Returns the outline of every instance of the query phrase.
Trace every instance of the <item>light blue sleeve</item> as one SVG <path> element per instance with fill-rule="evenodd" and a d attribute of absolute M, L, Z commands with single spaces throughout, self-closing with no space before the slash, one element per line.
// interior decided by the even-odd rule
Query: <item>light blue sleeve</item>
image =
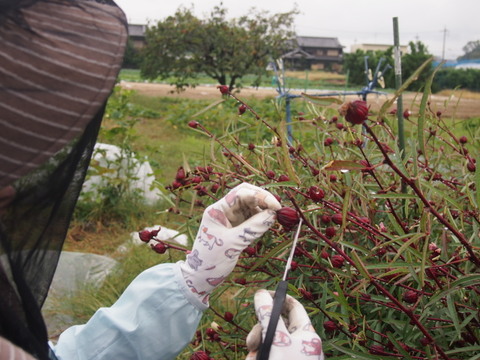
<path fill-rule="evenodd" d="M 108 308 L 100 308 L 85 325 L 73 326 L 62 333 L 54 349 L 55 353 L 60 360 L 106 360 L 119 359 L 128 360 L 159 359 L 163 360 L 174 359 L 192 339 L 203 313 L 207 306 L 203 304 L 190 292 L 183 279 L 179 264 L 161 264 L 142 272 L 129 286 L 114 305 Z"/>

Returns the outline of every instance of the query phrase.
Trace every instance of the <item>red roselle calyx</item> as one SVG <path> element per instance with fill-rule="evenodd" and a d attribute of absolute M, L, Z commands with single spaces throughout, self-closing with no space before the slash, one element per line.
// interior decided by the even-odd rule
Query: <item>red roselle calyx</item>
<path fill-rule="evenodd" d="M 247 106 L 243 104 L 241 104 L 238 108 L 238 114 L 240 115 L 244 114 L 247 109 Z"/>
<path fill-rule="evenodd" d="M 341 268 L 343 266 L 344 262 L 344 258 L 340 255 L 335 255 L 331 257 L 332 266 L 336 268 Z"/>
<path fill-rule="evenodd" d="M 276 211 L 278 222 L 286 228 L 289 229 L 293 228 L 294 226 L 298 224 L 299 220 L 299 216 L 296 210 L 289 207 L 284 207 Z"/>
<path fill-rule="evenodd" d="M 192 354 L 189 360 L 209 360 L 211 359 L 207 353 L 203 351 L 196 351 L 196 352 Z"/>
<path fill-rule="evenodd" d="M 403 296 L 403 300 L 408 303 L 412 304 L 416 303 L 419 297 L 417 292 L 413 290 L 409 290 L 405 292 Z"/>
<path fill-rule="evenodd" d="M 325 195 L 324 191 L 318 187 L 316 186 L 311 186 L 308 191 L 308 195 L 310 198 L 312 200 L 316 202 L 317 202 L 323 199 Z"/>
<path fill-rule="evenodd" d="M 160 254 L 164 254 L 168 248 L 164 243 L 160 242 L 152 246 L 152 248 L 156 253 Z"/>
<path fill-rule="evenodd" d="M 225 95 L 229 93 L 229 87 L 226 85 L 219 85 L 216 87 L 220 90 L 221 94 Z"/>
<path fill-rule="evenodd" d="M 363 124 L 368 117 L 368 108 L 366 102 L 361 100 L 355 100 L 357 101 L 348 102 L 342 105 L 339 110 L 340 114 L 345 117 L 346 121 L 354 125 Z"/>

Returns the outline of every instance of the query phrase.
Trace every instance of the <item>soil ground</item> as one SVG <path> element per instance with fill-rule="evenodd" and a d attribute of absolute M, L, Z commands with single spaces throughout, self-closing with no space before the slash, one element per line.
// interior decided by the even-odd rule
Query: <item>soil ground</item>
<path fill-rule="evenodd" d="M 430 99 L 431 109 L 436 112 L 441 111 L 443 116 L 453 117 L 459 119 L 463 119 L 475 117 L 480 117 L 480 94 L 463 91 L 444 91 L 440 93 L 432 95 Z M 192 89 L 190 88 L 180 93 L 175 92 L 175 88 L 167 84 L 147 83 L 122 82 L 123 86 L 136 90 L 139 94 L 158 97 L 186 97 L 194 99 L 217 99 L 220 97 L 219 90 L 214 86 L 198 86 Z M 252 97 L 259 98 L 277 97 L 277 92 L 272 88 L 245 88 L 237 95 L 245 101 Z M 407 93 L 403 95 L 403 108 L 415 112 L 421 99 L 421 94 L 415 93 Z M 392 95 L 383 95 L 369 94 L 367 101 L 374 111 L 377 109 Z M 355 99 L 359 97 L 354 95 L 347 98 Z M 292 90 L 291 94 L 300 94 L 300 91 L 296 92 Z M 310 91 L 311 95 L 319 92 Z"/>

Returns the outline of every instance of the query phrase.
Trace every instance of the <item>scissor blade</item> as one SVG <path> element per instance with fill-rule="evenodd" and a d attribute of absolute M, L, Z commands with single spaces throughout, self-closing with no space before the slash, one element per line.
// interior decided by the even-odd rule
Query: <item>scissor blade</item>
<path fill-rule="evenodd" d="M 290 269 L 296 247 L 300 232 L 303 219 L 301 218 L 300 218 L 296 232 L 293 241 L 289 257 L 288 257 L 284 273 L 282 280 L 285 281 L 287 277 L 288 272 Z"/>

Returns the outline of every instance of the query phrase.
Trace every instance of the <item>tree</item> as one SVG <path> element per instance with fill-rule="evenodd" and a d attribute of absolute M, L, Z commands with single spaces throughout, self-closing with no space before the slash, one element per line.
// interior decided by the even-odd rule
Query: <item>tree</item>
<path fill-rule="evenodd" d="M 347 53 L 344 57 L 344 69 L 349 71 L 349 82 L 354 85 L 366 85 L 365 74 L 364 57 L 368 56 L 369 67 L 374 70 L 379 62 L 380 58 L 384 58 L 386 63 L 390 64 L 393 68 L 384 75 L 386 87 L 393 88 L 395 84 L 393 66 L 394 68 L 393 47 L 385 51 L 368 51 L 358 50 L 354 53 Z M 431 56 L 428 52 L 427 47 L 421 42 L 409 42 L 410 52 L 403 55 L 401 60 L 402 64 L 402 77 L 404 80 L 410 77 L 415 71 L 421 65 Z M 420 90 L 424 85 L 426 80 L 433 70 L 431 67 L 420 74 L 419 78 L 409 86 L 408 90 Z"/>
<path fill-rule="evenodd" d="M 457 60 L 463 60 L 480 59 L 480 40 L 475 40 L 477 41 L 470 41 L 463 47 L 464 55 L 457 58 Z"/>
<path fill-rule="evenodd" d="M 258 85 L 261 78 L 266 72 L 266 68 L 270 60 L 277 58 L 286 50 L 285 45 L 289 39 L 294 38 L 294 33 L 291 29 L 296 10 L 285 13 L 270 15 L 266 12 L 259 12 L 252 10 L 250 14 L 237 19 L 227 20 L 227 10 L 220 5 L 215 7 L 207 19 L 200 19 L 194 16 L 190 9 L 179 8 L 175 14 L 147 29 L 146 34 L 146 45 L 144 49 L 141 70 L 142 76 L 149 79 L 154 79 L 159 77 L 163 80 L 167 79 L 180 90 L 188 86 L 196 86 L 196 80 L 200 74 L 205 74 L 222 85 L 228 85 L 230 89 L 240 86 L 239 82 L 242 77 L 248 74 L 256 76 L 253 85 Z"/>

